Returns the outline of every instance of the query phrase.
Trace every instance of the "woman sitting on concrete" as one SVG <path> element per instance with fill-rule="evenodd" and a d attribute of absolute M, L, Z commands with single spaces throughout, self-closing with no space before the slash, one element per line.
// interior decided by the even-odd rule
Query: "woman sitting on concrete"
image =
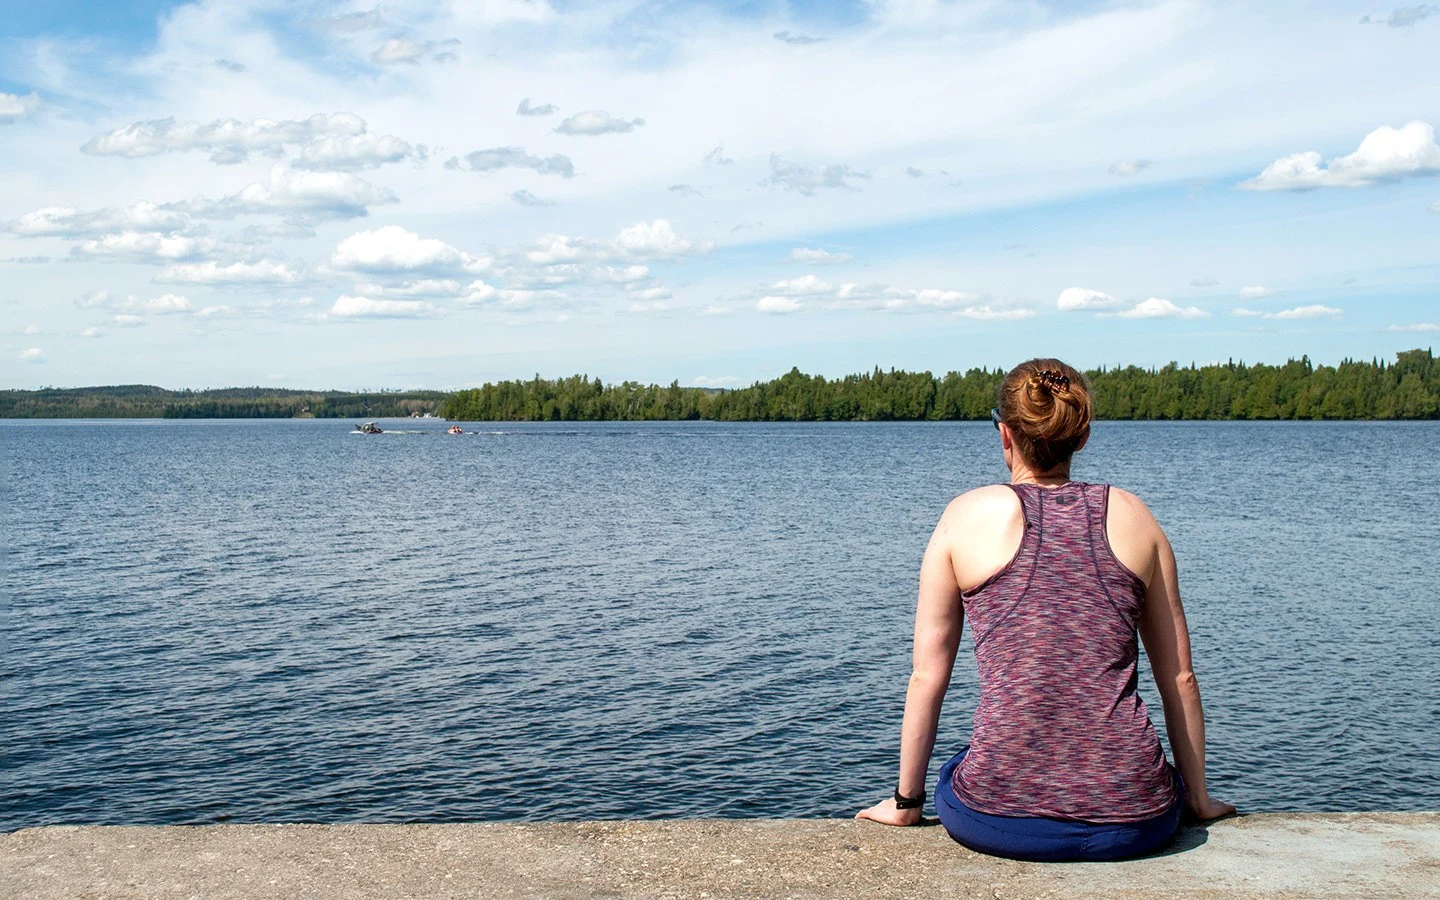
<path fill-rule="evenodd" d="M 1204 720 L 1172 551 L 1161 528 L 1141 500 L 1120 489 L 1069 481 L 1070 458 L 1090 435 L 1092 400 L 1080 372 L 1055 359 L 1036 359 L 1018 365 L 1002 382 L 998 409 L 992 412 L 1012 483 L 975 489 L 950 502 L 929 542 L 921 569 L 911 676 L 902 727 L 899 784 L 894 796 L 857 815 L 890 825 L 914 825 L 921 820 L 926 772 L 966 613 L 970 617 L 981 684 L 971 743 L 941 768 L 934 801 L 941 821 L 955 841 L 980 852 L 1035 861 L 1111 860 L 1153 853 L 1171 841 L 1185 805 L 1202 821 L 1233 813 L 1234 807 L 1210 797 L 1206 791 Z M 1137 628 L 1153 669 L 1178 770 L 1169 766 L 1144 704 L 1136 694 Z"/>

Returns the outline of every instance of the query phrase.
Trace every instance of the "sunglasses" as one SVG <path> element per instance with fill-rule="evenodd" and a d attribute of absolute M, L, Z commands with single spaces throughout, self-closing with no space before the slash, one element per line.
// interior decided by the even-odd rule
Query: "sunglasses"
<path fill-rule="evenodd" d="M 998 408 L 992 408 L 990 412 L 991 420 L 997 430 L 999 429 L 1002 420 Z"/>

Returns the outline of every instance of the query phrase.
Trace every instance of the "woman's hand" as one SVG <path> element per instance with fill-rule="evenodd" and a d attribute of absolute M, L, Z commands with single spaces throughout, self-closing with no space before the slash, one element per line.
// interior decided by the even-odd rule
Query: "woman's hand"
<path fill-rule="evenodd" d="M 1189 804 L 1190 811 L 1200 822 L 1206 822 L 1234 814 L 1238 811 L 1235 806 L 1207 796 Z"/>
<path fill-rule="evenodd" d="M 895 801 L 892 797 L 856 814 L 855 819 L 869 819 L 883 824 L 895 826 L 912 826 L 918 824 L 922 818 L 922 808 L 913 808 L 901 810 L 896 808 Z"/>

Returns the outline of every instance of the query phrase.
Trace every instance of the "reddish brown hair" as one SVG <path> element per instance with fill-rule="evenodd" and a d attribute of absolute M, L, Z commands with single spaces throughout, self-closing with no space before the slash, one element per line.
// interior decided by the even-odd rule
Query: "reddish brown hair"
<path fill-rule="evenodd" d="M 1008 373 L 1001 385 L 998 403 L 1001 419 L 1010 428 L 1016 448 L 1027 464 L 1041 474 L 1068 467 L 1071 457 L 1089 435 L 1092 416 L 1092 398 L 1083 374 L 1058 359 L 1038 357 L 1019 364 Z"/>

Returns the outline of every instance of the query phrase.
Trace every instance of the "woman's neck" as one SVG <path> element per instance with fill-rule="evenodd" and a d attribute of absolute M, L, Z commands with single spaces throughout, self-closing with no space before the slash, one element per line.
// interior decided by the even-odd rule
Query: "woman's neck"
<path fill-rule="evenodd" d="M 1042 474 L 1036 473 L 1023 465 L 1015 467 L 1012 471 L 1011 484 L 1032 484 L 1047 487 L 1062 485 L 1070 481 L 1068 470 L 1050 472 Z"/>

